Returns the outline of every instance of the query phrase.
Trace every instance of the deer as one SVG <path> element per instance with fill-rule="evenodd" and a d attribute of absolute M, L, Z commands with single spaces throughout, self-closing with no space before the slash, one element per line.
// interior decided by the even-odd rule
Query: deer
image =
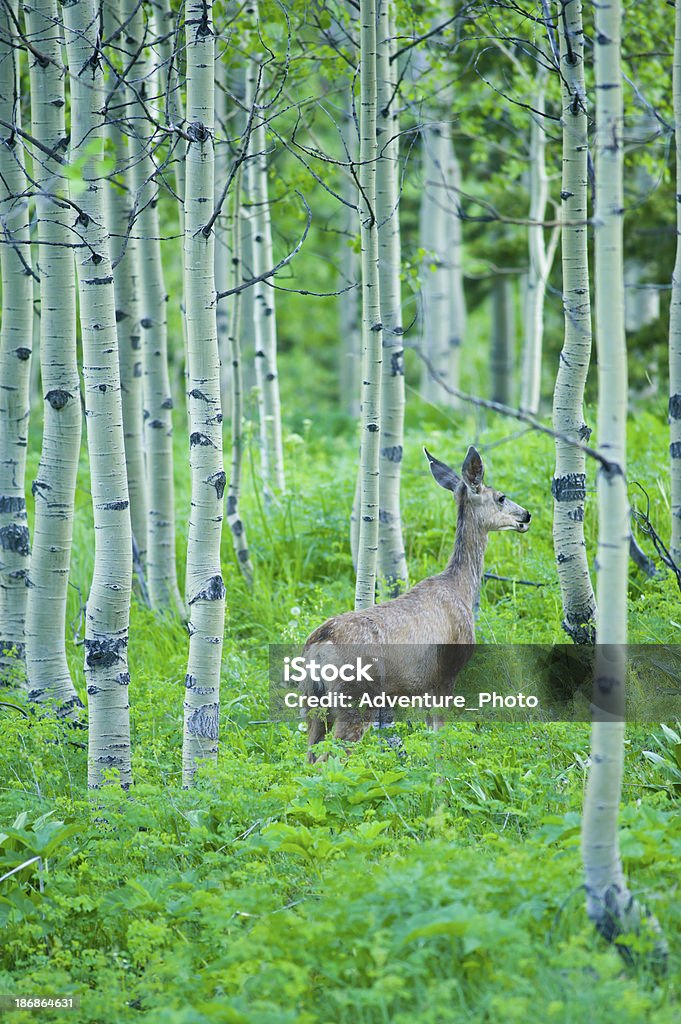
<path fill-rule="evenodd" d="M 425 578 L 404 593 L 381 604 L 331 617 L 308 636 L 303 649 L 303 658 L 333 669 L 320 674 L 322 679 L 336 677 L 332 682 L 322 682 L 318 672 L 313 683 L 308 678 L 302 685 L 304 699 L 326 697 L 324 702 L 317 700 L 315 710 L 303 703 L 308 732 L 308 762 L 313 764 L 319 759 L 313 749 L 332 730 L 336 739 L 350 743 L 361 739 L 374 717 L 356 707 L 369 688 L 365 677 L 346 680 L 338 669 L 354 661 L 359 649 L 381 652 L 376 662 L 380 677 L 372 683 L 385 694 L 395 697 L 451 693 L 456 676 L 472 656 L 475 639 L 474 610 L 478 600 L 489 533 L 503 531 L 528 532 L 531 514 L 500 491 L 483 484 L 484 468 L 480 453 L 470 445 L 459 474 L 423 447 L 432 474 L 438 485 L 452 493 L 458 510 L 453 552 L 443 572 Z M 440 728 L 443 718 L 433 717 L 433 728 Z"/>

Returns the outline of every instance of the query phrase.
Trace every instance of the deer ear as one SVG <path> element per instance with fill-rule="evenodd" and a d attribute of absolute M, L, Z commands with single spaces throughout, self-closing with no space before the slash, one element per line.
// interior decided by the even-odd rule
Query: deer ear
<path fill-rule="evenodd" d="M 424 452 L 428 460 L 433 477 L 440 486 L 451 491 L 455 491 L 460 482 L 460 478 L 456 472 L 448 466 L 433 457 L 424 446 Z"/>
<path fill-rule="evenodd" d="M 465 483 L 470 490 L 475 493 L 479 492 L 482 485 L 484 473 L 484 469 L 481 457 L 474 447 L 470 446 L 462 466 L 462 477 Z"/>

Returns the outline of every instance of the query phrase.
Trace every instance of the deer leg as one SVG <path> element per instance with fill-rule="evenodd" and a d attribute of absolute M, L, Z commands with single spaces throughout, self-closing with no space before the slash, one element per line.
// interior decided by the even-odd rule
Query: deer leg
<path fill-rule="evenodd" d="M 313 746 L 325 739 L 328 732 L 328 723 L 325 716 L 323 717 L 317 714 L 311 714 L 307 716 L 308 738 L 308 753 L 307 757 L 308 763 L 313 764 L 318 760 L 312 749 Z"/>
<path fill-rule="evenodd" d="M 334 729 L 334 735 L 336 739 L 346 742 L 358 742 L 372 723 L 359 717 L 341 717 L 339 716 L 336 721 Z"/>

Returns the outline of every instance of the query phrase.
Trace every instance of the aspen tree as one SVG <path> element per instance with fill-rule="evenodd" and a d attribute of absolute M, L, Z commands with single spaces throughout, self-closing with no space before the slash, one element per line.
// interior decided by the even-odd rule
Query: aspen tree
<path fill-rule="evenodd" d="M 26 194 L 25 153 L 20 141 L 21 120 L 17 58 L 20 51 L 14 46 L 16 6 L 7 0 L 0 6 L 0 119 L 17 128 L 0 127 L 0 256 L 2 283 L 2 323 L 0 331 L 0 521 L 0 686 L 15 677 L 23 679 L 30 548 L 24 487 L 30 404 L 30 364 L 33 324 L 33 284 L 29 238 L 29 212 Z"/>
<path fill-rule="evenodd" d="M 242 293 L 236 293 L 232 298 L 232 313 L 228 338 L 231 367 L 231 464 L 227 494 L 227 521 L 231 531 L 234 549 L 241 572 L 249 585 L 253 580 L 253 567 L 250 557 L 245 529 L 240 510 L 241 474 L 243 451 L 243 393 L 240 333 L 240 316 Z M 240 215 L 241 183 L 241 173 L 237 172 L 234 205 L 232 220 L 232 255 L 235 279 L 239 277 L 241 258 L 241 229 L 242 219 Z"/>
<path fill-rule="evenodd" d="M 563 224 L 561 228 L 564 323 L 564 338 L 553 397 L 553 426 L 556 431 L 575 438 L 588 439 L 590 432 L 583 419 L 583 399 L 591 352 L 591 310 L 589 286 L 587 206 L 588 117 L 584 78 L 584 38 L 581 0 L 568 0 L 562 5 L 558 20 L 561 71 L 563 147 L 561 190 Z M 585 455 L 579 448 L 556 437 L 556 463 L 552 486 L 554 501 L 553 537 L 563 608 L 563 627 L 575 643 L 593 642 L 596 605 L 588 565 L 583 525 L 586 490 Z"/>
<path fill-rule="evenodd" d="M 108 220 L 113 268 L 125 452 L 133 541 L 134 562 L 142 592 L 146 593 L 145 575 L 147 552 L 147 487 L 144 444 L 141 347 L 141 331 L 138 294 L 137 240 L 131 222 L 134 201 L 128 136 L 131 129 L 125 124 L 132 93 L 118 70 L 109 77 L 113 80 L 107 105 L 108 115 L 105 128 L 108 146 L 115 157 L 116 176 L 111 178 L 106 191 Z M 107 0 L 103 7 L 105 37 L 113 46 L 112 63 L 117 50 L 125 49 L 129 23 L 121 30 L 121 15 L 126 21 L 128 13 L 120 0 Z"/>
<path fill-rule="evenodd" d="M 266 496 L 274 489 L 280 492 L 285 491 L 285 481 L 277 355 L 277 330 L 275 293 L 269 283 L 261 281 L 253 285 L 253 316 L 256 378 L 259 396 L 260 439 L 263 479 Z M 250 144 L 250 157 L 247 168 L 252 275 L 256 278 L 274 265 L 267 171 L 267 139 L 265 129 L 264 109 L 255 115 Z M 252 104 L 258 105 L 257 83 L 261 68 L 256 60 L 251 60 L 246 74 L 247 84 L 247 108 Z"/>
<path fill-rule="evenodd" d="M 419 244 L 424 251 L 421 298 L 422 306 L 421 344 L 431 366 L 424 363 L 421 390 L 424 400 L 440 404 L 449 402 L 447 392 L 438 386 L 438 379 L 450 385 L 457 377 L 457 353 L 454 346 L 450 346 L 448 247 L 450 242 L 444 210 L 447 201 L 444 185 L 444 166 L 447 153 L 446 128 L 441 122 L 421 130 L 423 146 L 423 192 L 420 208 Z"/>
<path fill-rule="evenodd" d="M 204 229 L 214 201 L 214 82 L 215 40 L 212 23 L 212 4 L 203 0 L 190 0 L 186 7 L 187 117 L 187 142 L 185 173 L 185 204 L 184 289 L 186 312 L 190 449 L 191 502 L 187 556 L 187 588 L 189 611 L 189 651 L 184 708 L 183 783 L 186 788 L 193 783 L 197 758 L 217 759 L 220 669 L 225 615 L 225 588 L 221 574 L 220 555 L 225 479 L 222 449 L 222 421 L 214 271 L 214 233 Z"/>
<path fill-rule="evenodd" d="M 597 483 L 599 512 L 598 557 L 598 617 L 594 683 L 591 761 L 583 811 L 582 846 L 588 914 L 598 931 L 611 942 L 624 933 L 637 932 L 646 913 L 629 892 L 622 868 L 617 827 L 624 762 L 624 733 L 629 541 L 630 521 L 626 482 L 627 363 L 624 326 L 623 231 L 623 121 L 621 56 L 621 0 L 613 0 L 595 8 L 596 143 L 595 148 L 596 191 L 595 212 L 595 278 L 596 332 L 599 348 L 598 379 L 598 436 L 600 452 L 609 462 L 599 467 Z M 664 956 L 664 942 L 659 939 L 655 953 Z M 660 931 L 656 921 L 649 918 L 650 929 Z"/>
<path fill-rule="evenodd" d="M 339 396 L 342 410 L 352 417 L 359 416 L 359 401 L 361 358 L 361 324 L 360 295 L 357 287 L 352 287 L 359 278 L 360 272 L 358 254 L 354 244 L 357 231 L 357 216 L 353 206 L 356 200 L 356 186 L 349 172 L 342 175 L 340 187 L 341 198 L 345 201 L 342 207 L 340 234 L 339 276 L 338 323 L 341 342 L 340 350 L 341 356 L 339 379 Z M 357 135 L 354 120 L 350 111 L 344 111 L 341 122 L 343 126 L 344 146 L 350 159 L 356 163 Z"/>
<path fill-rule="evenodd" d="M 83 243 L 76 256 L 79 293 L 86 423 L 95 531 L 94 571 L 86 608 L 85 669 L 88 696 L 89 740 L 88 784 L 95 789 L 105 781 L 104 771 L 117 768 L 123 788 L 131 784 L 127 649 L 132 575 L 132 541 L 123 430 L 114 291 L 109 238 L 106 228 L 104 183 L 98 178 L 103 154 L 105 94 L 102 63 L 99 50 L 100 28 L 96 0 L 76 0 L 63 6 L 71 101 L 70 160 L 83 154 L 82 173 L 84 189 L 72 188 L 72 199 L 78 209 L 77 232 Z"/>
<path fill-rule="evenodd" d="M 492 308 L 492 332 L 490 354 L 491 397 L 493 401 L 508 405 L 513 403 L 513 383 L 515 332 L 514 283 L 511 275 L 497 275 L 492 282 L 491 304 Z"/>
<path fill-rule="evenodd" d="M 528 248 L 529 262 L 525 291 L 524 320 L 525 334 L 521 365 L 521 386 L 520 409 L 533 415 L 538 413 L 541 394 L 541 375 L 543 344 L 543 323 L 546 287 L 553 256 L 553 244 L 547 249 L 543 224 L 549 195 L 548 178 L 546 166 L 546 134 L 542 112 L 545 102 L 545 74 L 542 70 L 538 76 L 532 103 L 535 108 L 531 115 L 529 185 L 530 200 L 528 236 Z"/>
<path fill-rule="evenodd" d="M 372 606 L 375 598 L 379 521 L 379 467 L 381 400 L 382 334 L 380 295 L 378 227 L 376 218 L 377 114 L 377 33 L 376 0 L 360 0 L 360 135 L 359 202 L 362 272 L 362 319 L 363 347 L 360 426 L 360 515 L 355 596 L 355 609 Z"/>
<path fill-rule="evenodd" d="M 671 474 L 671 530 L 670 553 L 677 564 L 681 564 L 681 2 L 675 4 L 675 34 L 673 68 L 673 96 L 675 132 L 676 178 L 676 217 L 677 239 L 676 257 L 672 277 L 669 337 L 669 371 L 670 383 L 669 406 Z"/>
<path fill-rule="evenodd" d="M 404 359 L 401 290 L 401 246 L 399 216 L 399 116 L 397 112 L 397 66 L 389 60 L 394 50 L 393 7 L 389 0 L 380 0 L 378 19 L 377 64 L 377 138 L 378 160 L 376 167 L 376 211 L 379 251 L 379 281 L 383 346 L 382 361 L 379 472 L 379 499 L 378 575 L 385 583 L 389 596 L 396 596 L 409 581 L 400 515 L 400 477 L 403 454 L 405 389 L 404 384 Z"/>
<path fill-rule="evenodd" d="M 215 165 L 215 183 L 216 201 L 218 200 L 229 171 L 229 149 L 227 137 L 227 85 L 226 62 L 218 55 L 215 71 L 216 103 L 216 126 L 222 137 L 216 144 Z M 217 304 L 217 326 L 221 368 L 221 389 L 224 417 L 229 419 L 231 404 L 231 363 L 230 342 L 231 326 L 230 309 L 224 301 Z M 234 279 L 234 254 L 229 252 L 228 239 L 229 234 L 225 204 L 221 215 L 215 223 L 215 268 L 216 290 L 221 291 L 231 289 Z"/>
<path fill-rule="evenodd" d="M 127 50 L 135 58 L 127 72 L 132 100 L 129 111 L 132 130 L 130 141 L 131 181 L 134 192 L 138 293 L 143 371 L 143 394 L 148 494 L 148 515 L 146 544 L 148 587 L 152 608 L 184 614 L 184 605 L 178 589 L 175 544 L 175 525 L 172 424 L 172 399 L 168 366 L 167 297 L 161 255 L 157 184 L 151 150 L 153 138 L 145 135 L 148 122 L 146 108 L 157 114 L 158 79 L 153 52 L 150 47 L 153 36 L 152 26 L 144 21 L 138 0 L 122 0 Z"/>
<path fill-rule="evenodd" d="M 43 435 L 38 474 L 32 486 L 35 502 L 33 539 L 26 627 L 26 654 L 29 696 L 34 701 L 58 700 L 61 715 L 75 714 L 82 705 L 74 687 L 67 661 L 65 641 L 66 612 L 76 484 L 82 421 L 76 342 L 75 266 L 72 245 L 77 236 L 71 231 L 75 213 L 62 199 L 66 188 L 63 166 L 67 145 L 64 110 L 64 81 L 57 0 L 41 0 L 41 4 L 25 4 L 26 27 L 33 50 L 29 60 L 32 127 L 30 132 L 45 148 L 33 153 L 33 177 L 36 187 L 37 269 L 40 280 L 40 362 L 43 402 Z"/>

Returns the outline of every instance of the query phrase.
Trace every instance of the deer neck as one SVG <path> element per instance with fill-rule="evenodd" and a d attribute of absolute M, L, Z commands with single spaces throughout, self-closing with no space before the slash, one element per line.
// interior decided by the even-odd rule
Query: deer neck
<path fill-rule="evenodd" d="M 467 604 L 472 608 L 478 599 L 484 566 L 484 559 L 488 537 L 487 530 L 483 528 L 476 518 L 475 511 L 465 500 L 459 503 L 454 550 L 445 571 Z"/>

